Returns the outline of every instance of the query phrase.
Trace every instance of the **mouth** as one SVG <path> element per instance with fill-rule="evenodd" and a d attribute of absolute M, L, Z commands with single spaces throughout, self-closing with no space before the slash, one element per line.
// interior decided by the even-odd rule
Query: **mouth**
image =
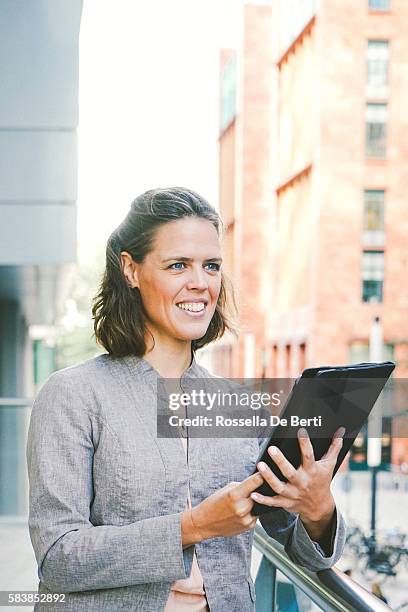
<path fill-rule="evenodd" d="M 179 310 L 188 316 L 196 318 L 203 316 L 206 310 L 207 302 L 203 300 L 204 301 L 184 302 L 180 302 L 176 304 Z"/>

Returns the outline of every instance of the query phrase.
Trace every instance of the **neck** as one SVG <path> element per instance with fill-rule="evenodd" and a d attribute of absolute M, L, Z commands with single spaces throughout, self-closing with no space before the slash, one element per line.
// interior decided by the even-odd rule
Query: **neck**
<path fill-rule="evenodd" d="M 162 377 L 167 378 L 180 378 L 190 365 L 191 361 L 191 342 L 183 342 L 181 346 L 169 345 L 155 339 L 155 345 L 147 351 L 143 357 L 151 366 L 157 370 Z"/>

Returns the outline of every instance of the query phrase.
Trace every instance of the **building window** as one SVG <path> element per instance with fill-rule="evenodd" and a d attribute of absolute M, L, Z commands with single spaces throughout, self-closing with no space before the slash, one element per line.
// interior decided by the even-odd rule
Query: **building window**
<path fill-rule="evenodd" d="M 383 301 L 384 260 L 384 251 L 363 251 L 362 268 L 362 302 L 374 302 L 378 303 Z"/>
<path fill-rule="evenodd" d="M 388 11 L 390 8 L 390 0 L 369 0 L 369 9 L 374 10 L 381 10 Z"/>
<path fill-rule="evenodd" d="M 358 363 L 363 363 L 369 361 L 369 355 L 370 351 L 369 346 L 369 342 L 365 341 L 358 340 L 351 342 L 349 349 L 349 364 Z M 389 360 L 395 361 L 394 352 L 394 344 L 390 343 L 384 343 L 383 348 L 383 353 L 382 358 L 384 361 Z"/>
<path fill-rule="evenodd" d="M 384 190 L 365 190 L 364 195 L 364 215 L 363 238 L 364 245 L 369 246 L 384 246 L 384 200 L 385 194 Z"/>
<path fill-rule="evenodd" d="M 366 91 L 367 97 L 376 98 L 386 98 L 388 94 L 388 88 L 387 90 L 388 80 L 389 52 L 389 45 L 388 41 L 380 40 L 369 40 L 367 47 L 367 74 Z"/>
<path fill-rule="evenodd" d="M 387 104 L 379 103 L 369 103 L 366 107 L 366 153 L 367 157 L 376 158 L 385 158 L 386 154 L 387 119 Z"/>

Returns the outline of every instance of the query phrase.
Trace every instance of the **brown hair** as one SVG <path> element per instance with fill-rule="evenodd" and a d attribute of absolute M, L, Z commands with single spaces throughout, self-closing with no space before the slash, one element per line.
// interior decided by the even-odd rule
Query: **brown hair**
<path fill-rule="evenodd" d="M 94 323 L 94 335 L 97 343 L 104 347 L 111 356 L 119 357 L 133 354 L 142 358 L 147 349 L 145 339 L 148 332 L 146 325 L 146 316 L 139 289 L 128 285 L 121 264 L 121 251 L 129 252 L 135 262 L 141 263 L 152 249 L 156 230 L 165 223 L 192 216 L 209 220 L 220 235 L 221 220 L 214 208 L 203 198 L 190 189 L 174 187 L 149 190 L 139 196 L 132 202 L 130 210 L 124 220 L 109 237 L 106 248 L 106 265 L 98 291 L 93 300 L 92 312 Z M 235 333 L 234 325 L 226 313 L 230 309 L 235 313 L 236 307 L 232 288 L 224 274 L 221 274 L 221 288 L 215 311 L 204 337 L 192 341 L 193 351 L 202 347 L 222 336 L 227 328 Z"/>

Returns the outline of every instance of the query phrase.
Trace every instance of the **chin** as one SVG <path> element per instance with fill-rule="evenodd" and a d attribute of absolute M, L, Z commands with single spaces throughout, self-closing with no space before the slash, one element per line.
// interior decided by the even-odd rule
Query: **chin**
<path fill-rule="evenodd" d="M 180 330 L 180 334 L 178 335 L 179 339 L 187 341 L 190 341 L 197 340 L 203 337 L 206 333 L 208 329 L 208 325 L 200 327 L 200 329 L 185 330 Z"/>

